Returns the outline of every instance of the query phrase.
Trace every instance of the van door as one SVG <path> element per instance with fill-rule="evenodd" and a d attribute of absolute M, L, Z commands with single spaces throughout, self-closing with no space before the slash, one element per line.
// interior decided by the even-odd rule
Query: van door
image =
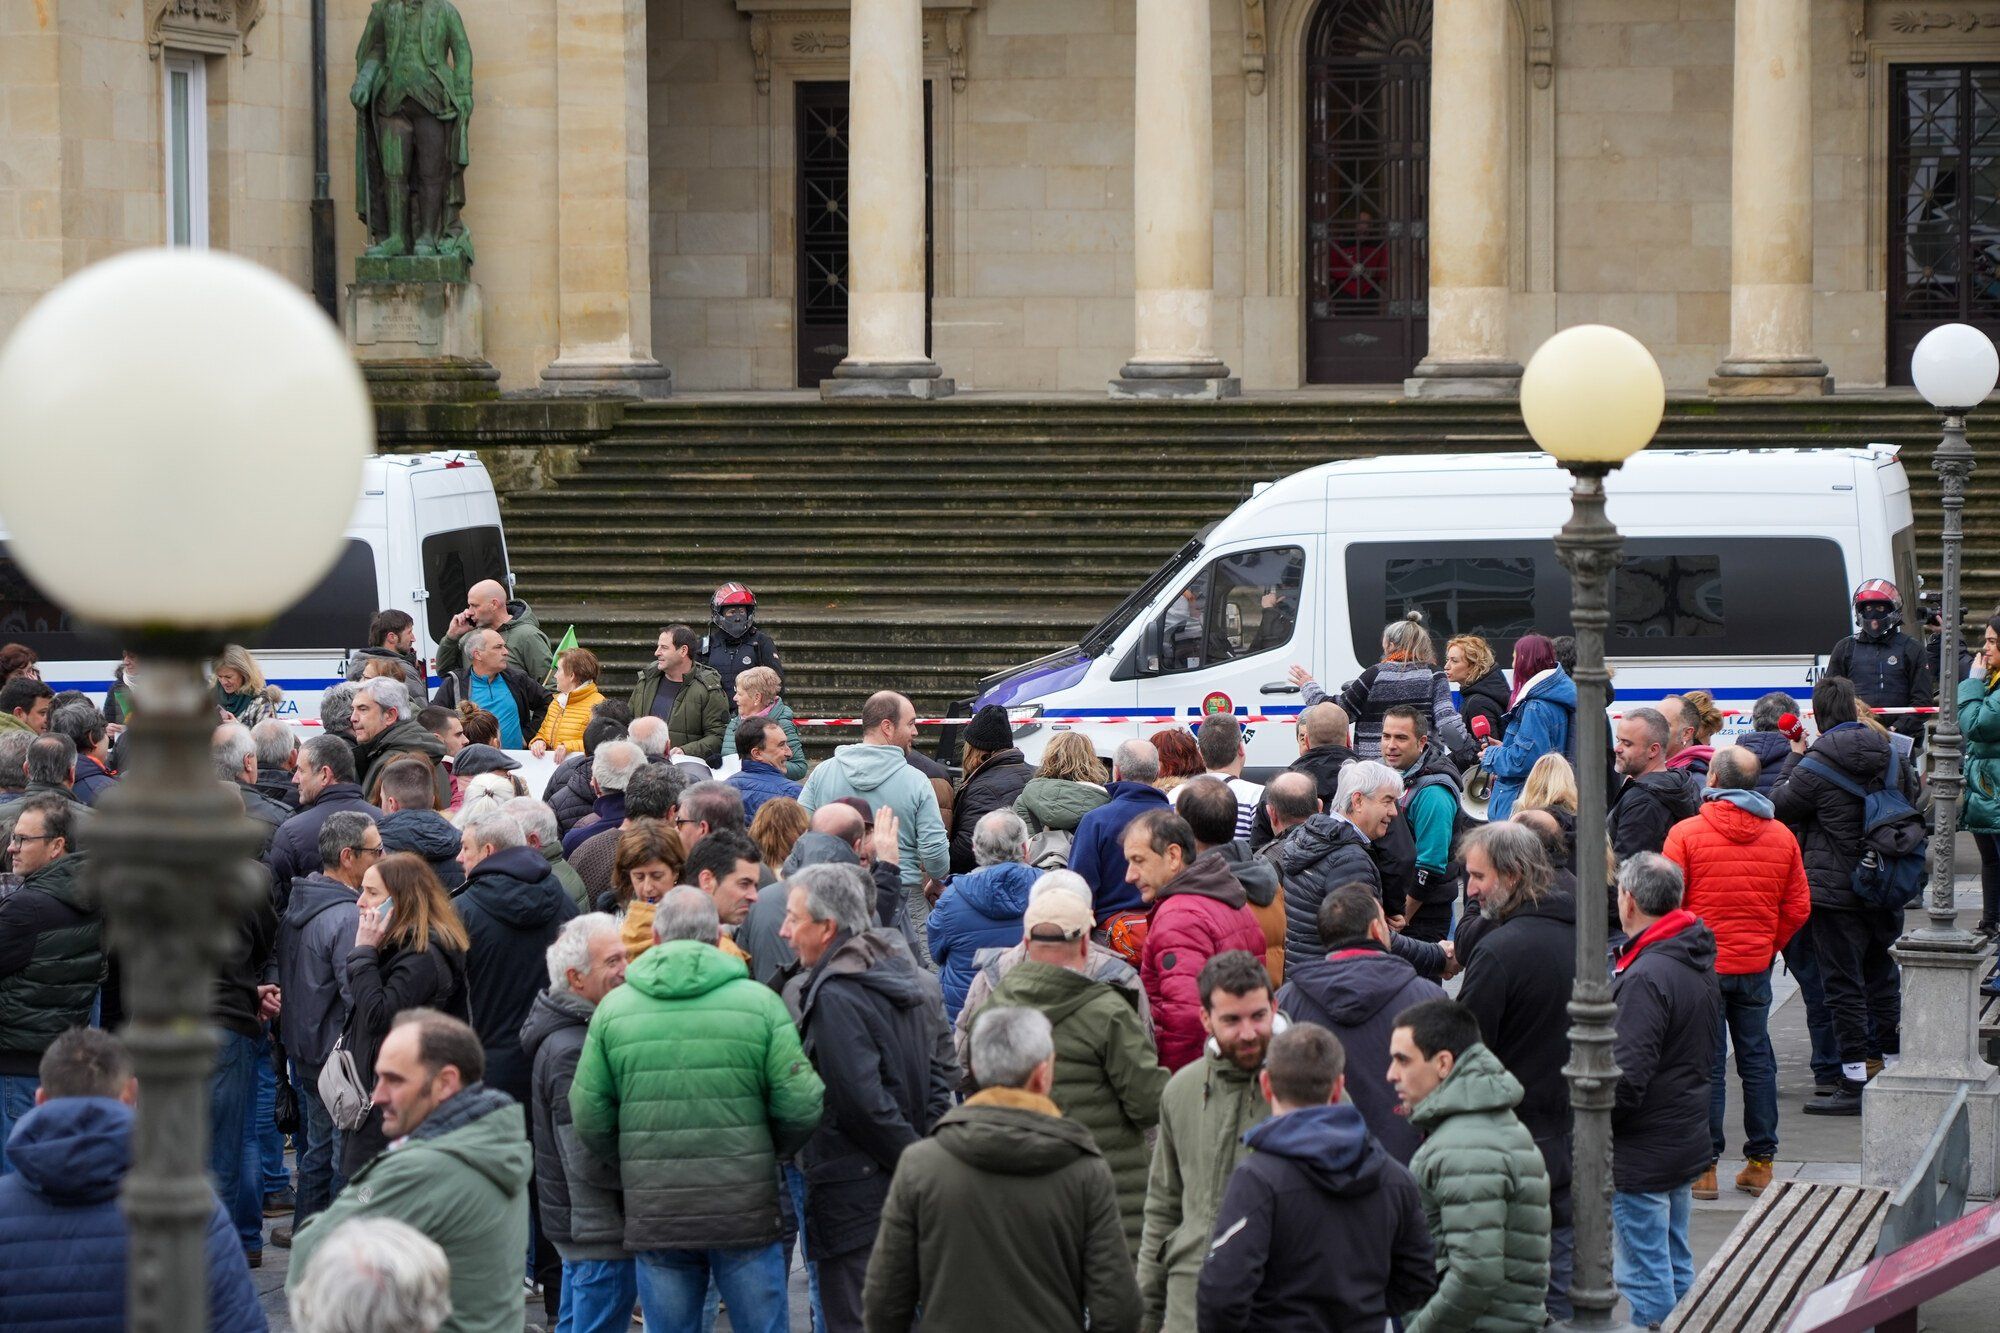
<path fill-rule="evenodd" d="M 1262 539 L 1257 546 L 1212 554 L 1144 628 L 1137 649 L 1137 707 L 1142 715 L 1169 715 L 1192 728 L 1206 713 L 1227 712 L 1242 716 L 1289 717 L 1301 710 L 1297 689 L 1286 680 L 1286 669 L 1293 661 L 1310 661 L 1314 629 L 1301 609 L 1311 605 L 1309 581 L 1317 579 L 1319 535 Z M 1296 757 L 1295 730 L 1289 722 L 1249 723 L 1246 735 L 1248 767 L 1280 769 Z M 1149 734 L 1158 724 L 1140 726 L 1140 734 Z"/>
<path fill-rule="evenodd" d="M 453 617 L 466 606 L 466 594 L 473 584 L 491 578 L 512 589 L 496 501 L 483 469 L 462 466 L 427 468 L 410 475 L 418 582 L 422 597 L 422 609 L 414 611 L 433 656 Z"/>

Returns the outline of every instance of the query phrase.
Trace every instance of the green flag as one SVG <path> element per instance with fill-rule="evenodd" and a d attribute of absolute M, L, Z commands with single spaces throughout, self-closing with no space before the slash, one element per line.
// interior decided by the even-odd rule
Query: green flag
<path fill-rule="evenodd" d="M 573 623 L 554 647 L 551 659 L 551 665 L 543 683 L 545 688 L 553 685 L 556 664 L 562 654 L 579 647 Z"/>

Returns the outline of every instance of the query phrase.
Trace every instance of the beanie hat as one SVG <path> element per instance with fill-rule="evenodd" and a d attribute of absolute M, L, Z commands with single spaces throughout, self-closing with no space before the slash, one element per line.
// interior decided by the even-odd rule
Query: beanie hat
<path fill-rule="evenodd" d="M 990 753 L 1009 748 L 1013 743 L 1013 733 L 1007 712 L 1002 706 L 990 704 L 980 708 L 965 729 L 962 740 L 967 747 Z"/>

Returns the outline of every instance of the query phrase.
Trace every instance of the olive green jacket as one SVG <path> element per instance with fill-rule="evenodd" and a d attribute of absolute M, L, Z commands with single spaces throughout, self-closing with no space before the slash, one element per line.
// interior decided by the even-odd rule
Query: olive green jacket
<path fill-rule="evenodd" d="M 670 746 L 715 768 L 723 759 L 722 743 L 729 719 L 729 701 L 722 688 L 720 675 L 713 668 L 698 663 L 691 666 L 667 719 Z M 629 699 L 634 719 L 651 714 L 662 677 L 658 666 L 650 666 L 640 671 L 637 685 Z"/>
<path fill-rule="evenodd" d="M 1037 777 L 1029 780 L 1014 803 L 1013 810 L 1023 821 L 1031 838 L 1048 828 L 1072 833 L 1084 815 L 1110 799 L 1107 789 L 1100 785 L 1063 779 Z"/>

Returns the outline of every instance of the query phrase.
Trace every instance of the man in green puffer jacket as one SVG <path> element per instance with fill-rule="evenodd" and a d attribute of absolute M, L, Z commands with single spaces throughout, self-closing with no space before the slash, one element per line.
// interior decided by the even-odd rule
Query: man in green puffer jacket
<path fill-rule="evenodd" d="M 1145 1135 L 1158 1122 L 1160 1098 L 1168 1080 L 1128 991 L 1086 976 L 1093 915 L 1081 898 L 1053 891 L 1031 901 L 1022 920 L 1028 959 L 1010 971 L 993 991 L 990 1006 L 1031 1008 L 1042 1012 L 1053 1026 L 1056 1060 L 1054 1084 L 1049 1094 L 1066 1117 L 1086 1127 L 1113 1175 L 1124 1234 L 1136 1261 L 1141 1240 L 1151 1152 Z"/>
<path fill-rule="evenodd" d="M 1478 1023 L 1470 1010 L 1450 1000 L 1429 1000 L 1397 1014 L 1391 1039 L 1389 1076 L 1413 1125 L 1428 1135 L 1411 1160 L 1435 1250 L 1440 1286 L 1424 1306 L 1405 1317 L 1404 1333 L 1530 1333 L 1547 1323 L 1544 1303 L 1549 1277 L 1551 1219 L 1549 1179 L 1542 1154 L 1514 1111 L 1524 1095 L 1521 1085 L 1481 1041 Z"/>
<path fill-rule="evenodd" d="M 14 848 L 14 870 L 26 876 L 20 887 L 0 903 L 0 1145 L 12 1127 L 8 1106 L 31 1107 L 42 1056 L 52 1042 L 68 1028 L 89 1025 L 93 1002 L 106 974 L 101 915 L 81 890 L 84 856 L 73 851 L 74 823 L 66 802 L 50 796 L 35 796 L 22 803 L 14 832 L 24 840 Z"/>
<path fill-rule="evenodd" d="M 452 1314 L 438 1333 L 520 1333 L 523 1320 L 521 1280 L 529 1233 L 527 1194 L 534 1168 L 523 1108 L 512 1097 L 483 1085 L 484 1055 L 478 1036 L 467 1024 L 433 1010 L 419 1009 L 401 1015 L 377 1053 L 375 1100 L 382 1105 L 389 1148 L 361 1169 L 327 1208 L 296 1233 L 286 1285 L 289 1293 L 309 1268 L 313 1249 L 346 1220 L 361 1216 L 391 1217 L 418 1230 L 442 1249 L 449 1265 Z"/>
<path fill-rule="evenodd" d="M 569 1094 L 573 1128 L 582 1147 L 607 1162 L 618 1162 L 624 1195 L 625 1247 L 639 1256 L 639 1284 L 649 1326 L 668 1327 L 667 1308 L 699 1308 L 712 1269 L 724 1300 L 745 1327 L 765 1327 L 768 1313 L 785 1309 L 787 1272 L 779 1207 L 777 1162 L 802 1148 L 820 1122 L 824 1090 L 781 997 L 750 979 L 745 963 L 718 950 L 719 925 L 713 900 L 700 889 L 682 885 L 664 896 L 653 916 L 656 945 L 628 966 L 625 984 L 602 999 L 593 1017 Z M 664 1263 L 660 1251 L 694 1252 L 686 1263 Z"/>
<path fill-rule="evenodd" d="M 729 698 L 723 690 L 721 676 L 712 667 L 694 662 L 693 655 L 699 640 L 690 627 L 673 624 L 659 634 L 654 654 L 655 664 L 642 670 L 629 701 L 633 717 L 658 716 L 667 722 L 670 747 L 714 767 L 724 760 L 723 741 L 729 718 Z"/>

